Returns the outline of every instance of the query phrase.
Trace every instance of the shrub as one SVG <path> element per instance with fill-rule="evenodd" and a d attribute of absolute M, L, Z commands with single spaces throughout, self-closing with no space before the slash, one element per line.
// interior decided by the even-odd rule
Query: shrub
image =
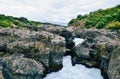
<path fill-rule="evenodd" d="M 109 29 L 114 29 L 119 30 L 120 28 L 120 22 L 118 21 L 114 22 L 112 22 L 108 24 L 106 28 Z"/>
<path fill-rule="evenodd" d="M 117 14 L 116 19 L 118 21 L 120 21 L 120 10 Z"/>
<path fill-rule="evenodd" d="M 102 28 L 106 28 L 106 24 L 107 25 L 110 25 L 108 26 L 107 27 L 107 28 L 112 29 L 119 29 L 119 23 L 112 24 L 108 24 L 110 23 L 114 21 L 114 22 L 119 21 L 120 23 L 120 5 L 118 5 L 112 8 L 102 9 L 96 10 L 98 11 L 91 12 L 87 15 L 78 15 L 77 18 L 71 20 L 68 25 L 72 24 L 73 26 L 74 24 L 74 23 L 78 22 L 79 23 L 80 22 L 81 23 L 83 19 L 85 21 L 84 24 L 85 27 L 88 28 L 96 28 L 101 29 Z"/>
<path fill-rule="evenodd" d="M 105 23 L 103 21 L 99 21 L 96 26 L 96 28 L 101 29 L 105 26 Z"/>
<path fill-rule="evenodd" d="M 84 25 L 85 25 L 86 28 L 90 28 L 91 22 L 92 21 L 86 20 Z"/>
<path fill-rule="evenodd" d="M 80 20 L 83 19 L 87 17 L 87 15 L 78 15 L 76 19 Z"/>
<path fill-rule="evenodd" d="M 0 22 L 0 26 L 5 27 L 12 27 L 12 23 L 8 22 L 10 21 L 5 20 L 1 20 Z"/>
<path fill-rule="evenodd" d="M 77 22 L 79 20 L 75 19 L 73 19 L 67 24 L 70 25 Z"/>

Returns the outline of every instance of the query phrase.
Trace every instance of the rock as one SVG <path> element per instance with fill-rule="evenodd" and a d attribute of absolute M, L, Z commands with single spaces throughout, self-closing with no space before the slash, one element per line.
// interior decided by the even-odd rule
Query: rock
<path fill-rule="evenodd" d="M 74 47 L 75 43 L 73 41 L 74 37 L 74 33 L 67 29 L 63 29 L 60 35 L 61 36 L 65 38 L 66 42 L 66 48 L 68 49 L 72 49 Z"/>
<path fill-rule="evenodd" d="M 3 74 L 1 69 L 0 72 L 0 79 L 4 79 Z"/>
<path fill-rule="evenodd" d="M 82 64 L 86 65 L 88 67 L 97 67 L 98 65 L 98 63 L 94 61 L 93 61 L 96 54 L 97 53 L 96 50 L 94 50 L 90 48 L 85 47 L 81 45 L 76 46 L 73 50 L 74 50 L 73 60 L 73 63 Z"/>
<path fill-rule="evenodd" d="M 61 26 L 57 26 L 47 25 L 42 27 L 39 29 L 45 30 L 45 31 L 53 33 L 53 34 L 62 35 L 62 31 L 66 30 L 65 29 L 65 28 Z"/>
<path fill-rule="evenodd" d="M 112 54 L 109 64 L 107 72 L 108 74 L 109 79 L 120 79 L 120 46 L 115 50 L 114 51 Z"/>
<path fill-rule="evenodd" d="M 5 73 L 12 79 L 42 79 L 43 75 L 44 77 L 44 72 L 45 68 L 44 67 L 41 63 L 36 61 L 33 59 L 28 58 L 24 58 L 24 55 L 22 54 L 16 54 L 18 55 L 13 55 L 9 57 L 5 57 L 2 61 L 3 68 L 3 72 L 7 72 Z"/>
<path fill-rule="evenodd" d="M 6 44 L 4 43 L 5 44 L 1 43 L 0 46 L 0 51 L 6 51 Z"/>
<path fill-rule="evenodd" d="M 56 34 L 51 33 L 43 30 L 39 31 L 28 30 L 24 29 L 18 29 L 12 28 L 14 29 L 7 28 L 3 28 L 1 29 L 0 30 L 0 55 L 1 53 L 3 57 L 7 57 L 12 55 L 13 54 L 23 54 L 25 58 L 23 60 L 25 59 L 25 62 L 27 62 L 27 60 L 32 59 L 30 60 L 34 60 L 41 63 L 45 69 L 45 74 L 46 74 L 53 71 L 57 71 L 61 69 L 62 67 L 62 59 L 65 54 L 66 50 L 66 45 L 65 38 Z M 14 66 L 10 66 L 12 70 L 12 68 Z M 12 73 L 11 76 L 14 76 Z M 13 61 L 14 62 L 12 59 L 11 62 Z M 23 75 L 25 74 L 24 72 Z M 29 59 L 26 59 L 27 58 Z"/>
<path fill-rule="evenodd" d="M 89 52 L 90 54 L 90 49 L 80 46 L 76 46 L 78 47 L 75 47 L 74 51 L 75 49 L 75 55 L 79 58 L 90 59 Z"/>
<path fill-rule="evenodd" d="M 119 47 L 120 47 L 118 44 L 120 42 L 119 37 L 119 33 L 115 31 L 107 30 L 105 30 L 101 29 L 103 30 L 91 29 L 78 29 L 80 30 L 79 32 L 74 30 L 73 32 L 76 34 L 76 37 L 82 38 L 86 39 L 85 40 L 82 44 L 75 47 L 74 48 L 72 56 L 73 60 L 72 58 L 74 64 L 79 63 L 86 65 L 88 67 L 95 67 L 100 68 L 105 79 L 108 79 L 109 76 L 109 79 L 119 79 L 120 77 L 118 76 L 120 76 L 119 72 L 120 68 L 119 70 L 120 65 L 119 61 L 119 57 L 117 57 L 117 55 L 113 58 L 112 54 L 113 55 L 115 54 L 114 51 L 117 50 L 116 52 L 119 52 L 120 50 L 116 49 Z"/>

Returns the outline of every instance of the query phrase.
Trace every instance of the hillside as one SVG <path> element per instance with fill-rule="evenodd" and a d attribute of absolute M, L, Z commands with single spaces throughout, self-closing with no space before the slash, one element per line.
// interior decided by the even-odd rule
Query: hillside
<path fill-rule="evenodd" d="M 69 26 L 73 25 L 74 26 L 80 26 L 81 28 L 81 22 L 83 26 L 84 24 L 84 27 L 89 28 L 94 28 L 103 29 L 101 28 L 110 29 L 117 29 L 118 30 L 119 29 L 120 31 L 120 5 L 118 5 L 112 8 L 108 8 L 103 10 L 102 9 L 96 10 L 98 11 L 91 12 L 87 15 L 78 15 L 77 18 L 71 20 L 68 24 Z"/>
<path fill-rule="evenodd" d="M 19 17 L 8 16 L 1 14 L 0 15 L 0 26 L 3 27 L 8 28 L 6 27 L 13 28 L 11 27 L 24 28 L 22 27 L 26 28 L 24 27 L 34 26 L 38 26 L 39 27 L 43 25 L 56 25 L 54 24 L 49 23 L 45 23 L 34 21 L 28 20 L 28 19 L 23 17 L 17 18 Z"/>

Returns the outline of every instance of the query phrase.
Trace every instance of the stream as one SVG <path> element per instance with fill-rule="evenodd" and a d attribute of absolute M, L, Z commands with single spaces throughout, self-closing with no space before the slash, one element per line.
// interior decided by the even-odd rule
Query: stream
<path fill-rule="evenodd" d="M 44 79 L 103 79 L 102 74 L 101 76 L 101 71 L 99 69 L 93 68 L 88 68 L 83 65 L 79 64 L 77 64 L 73 66 L 72 65 L 71 56 L 64 56 L 63 59 L 63 68 L 57 72 L 53 72 L 47 75 Z M 75 42 L 75 46 L 76 46 L 84 41 L 84 40 L 79 38 L 75 38 L 73 41 Z"/>

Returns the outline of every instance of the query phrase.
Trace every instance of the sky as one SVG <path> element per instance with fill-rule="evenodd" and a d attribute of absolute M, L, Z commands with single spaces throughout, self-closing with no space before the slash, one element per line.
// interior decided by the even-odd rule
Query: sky
<path fill-rule="evenodd" d="M 120 0 L 0 0 L 0 14 L 3 14 L 11 16 L 20 17 L 25 17 L 29 19 L 30 20 L 45 22 L 48 22 L 62 24 L 66 24 L 73 18 L 77 17 L 78 14 L 83 14 L 81 15 L 88 14 L 90 13 L 88 12 L 94 11 L 99 9 L 103 9 L 113 7 L 117 5 L 118 4 L 120 4 Z"/>

